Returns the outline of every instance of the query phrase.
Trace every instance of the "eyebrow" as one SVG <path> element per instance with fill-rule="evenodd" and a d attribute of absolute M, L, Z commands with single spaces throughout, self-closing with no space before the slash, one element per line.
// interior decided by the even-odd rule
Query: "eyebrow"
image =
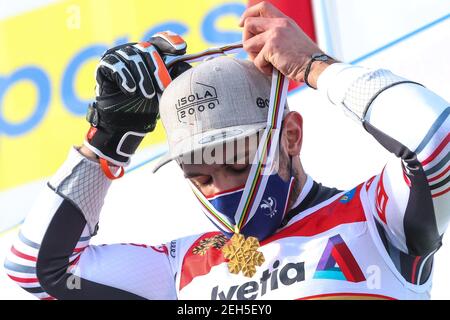
<path fill-rule="evenodd" d="M 200 176 L 205 176 L 208 174 L 197 172 L 193 172 L 189 173 L 184 173 L 184 178 L 192 178 Z M 222 163 L 221 168 L 227 165 Z"/>
<path fill-rule="evenodd" d="M 189 179 L 201 176 L 204 176 L 208 174 L 197 172 L 185 173 L 184 171 L 184 178 Z M 228 163 L 227 164 L 228 160 L 224 161 L 226 162 L 225 164 L 221 164 L 221 168 L 234 164 L 236 164 L 239 155 L 237 153 L 235 156 L 234 154 L 233 161 L 234 161 L 232 164 Z M 247 160 L 249 156 L 249 152 L 247 149 L 245 153 L 244 152 L 244 156 Z M 182 164 L 181 167 L 182 169 Z M 239 158 L 241 158 L 240 156 Z"/>
<path fill-rule="evenodd" d="M 185 174 L 187 173 L 184 174 L 184 178 L 189 179 L 201 176 L 205 176 L 208 174 L 200 173 L 192 172 L 194 173 L 189 173 Z"/>

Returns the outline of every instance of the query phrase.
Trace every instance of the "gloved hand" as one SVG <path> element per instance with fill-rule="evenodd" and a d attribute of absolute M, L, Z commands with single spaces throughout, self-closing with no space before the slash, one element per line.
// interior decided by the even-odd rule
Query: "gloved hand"
<path fill-rule="evenodd" d="M 173 78 L 191 67 L 188 63 L 179 63 L 168 71 L 163 60 L 168 56 L 184 55 L 186 51 L 186 42 L 178 35 L 171 32 L 156 33 L 148 42 L 129 43 L 112 48 L 106 51 L 99 62 L 96 73 L 96 101 L 90 105 L 86 117 L 91 126 L 87 134 L 84 144 L 102 160 L 120 167 L 128 165 L 131 157 L 146 134 L 154 130 L 159 113 L 158 109 L 159 97 Z"/>

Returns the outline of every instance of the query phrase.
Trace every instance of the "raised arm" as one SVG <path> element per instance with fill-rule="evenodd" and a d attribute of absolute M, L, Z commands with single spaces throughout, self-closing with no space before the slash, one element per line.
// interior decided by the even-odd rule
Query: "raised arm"
<path fill-rule="evenodd" d="M 388 150 L 396 155 L 399 159 L 388 164 L 381 174 L 371 181 L 373 185 L 369 196 L 373 201 L 376 208 L 374 214 L 389 241 L 398 249 L 411 256 L 423 257 L 435 252 L 441 243 L 441 238 L 450 220 L 449 177 L 449 103 L 421 85 L 400 77 L 384 69 L 373 70 L 340 63 L 326 56 L 305 34 L 293 21 L 272 5 L 266 2 L 261 2 L 243 12 L 241 23 L 243 30 L 243 44 L 250 57 L 262 72 L 270 73 L 272 65 L 292 80 L 305 81 L 310 86 L 324 93 L 332 103 L 343 107 L 346 112 L 355 119 Z"/>
<path fill-rule="evenodd" d="M 376 209 L 374 214 L 380 224 L 386 232 L 387 239 L 404 253 L 415 256 L 424 256 L 437 250 L 441 244 L 441 238 L 448 225 L 450 218 L 449 150 L 448 146 L 450 126 L 450 104 L 440 97 L 421 85 L 395 75 L 389 71 L 381 69 L 375 70 L 343 64 L 335 64 L 326 69 L 320 77 L 318 83 L 319 90 L 326 94 L 331 102 L 342 107 L 354 118 L 361 122 L 366 130 L 385 148 L 397 156 L 399 160 L 389 162 L 380 175 L 376 177 L 369 192 Z"/>
<path fill-rule="evenodd" d="M 172 79 L 163 61 L 165 54 L 180 55 L 185 53 L 186 43 L 177 35 L 170 33 L 160 33 L 151 38 L 149 42 L 125 44 L 106 51 L 97 67 L 96 101 L 89 107 L 87 119 L 91 125 L 82 149 L 72 149 L 67 160 L 49 182 L 32 211 L 26 219 L 5 263 L 8 275 L 24 289 L 42 299 L 176 299 L 174 273 L 165 245 L 159 248 L 123 244 L 96 246 L 89 245 L 90 238 L 95 235 L 104 198 L 112 180 L 120 176 L 144 136 L 155 128 L 158 114 L 159 96 Z M 183 68 L 178 68 L 176 72 L 182 72 Z"/>

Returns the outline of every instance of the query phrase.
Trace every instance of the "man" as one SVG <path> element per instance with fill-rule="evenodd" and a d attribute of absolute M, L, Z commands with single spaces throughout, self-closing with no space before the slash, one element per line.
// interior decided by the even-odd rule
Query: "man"
<path fill-rule="evenodd" d="M 430 293 L 433 255 L 439 248 L 450 217 L 448 148 L 450 119 L 448 103 L 419 84 L 401 78 L 385 70 L 372 70 L 340 63 L 328 57 L 288 18 L 270 4 L 261 3 L 247 9 L 242 16 L 243 44 L 253 63 L 225 57 L 208 60 L 191 69 L 185 63 L 171 70 L 172 84 L 163 63 L 185 52 L 185 43 L 178 37 L 168 33 L 153 38 L 150 42 L 113 48 L 102 57 L 97 74 L 97 99 L 87 115 L 91 125 L 84 146 L 71 151 L 68 159 L 49 182 L 35 207 L 26 220 L 5 264 L 8 275 L 26 290 L 42 299 L 347 299 L 427 299 Z M 253 171 L 252 158 L 255 153 L 250 138 L 261 141 L 267 119 L 272 65 L 289 79 L 302 81 L 326 95 L 332 103 L 341 106 L 386 148 L 398 157 L 397 161 L 389 162 L 381 173 L 349 191 L 343 192 L 320 185 L 304 172 L 299 155 L 302 142 L 302 117 L 296 112 L 285 112 L 279 140 L 279 153 L 256 211 L 239 230 L 227 232 L 218 219 L 211 218 L 221 231 L 179 239 L 158 247 L 118 245 L 89 246 L 89 239 L 95 234 L 103 199 L 112 180 L 121 175 L 119 167 L 126 165 L 143 136 L 154 128 L 157 103 L 168 136 L 170 151 L 160 165 L 176 159 L 201 202 L 226 221 L 238 224 L 233 218 L 244 192 L 243 186 Z M 195 162 L 195 154 L 229 142 L 238 146 L 240 141 L 244 141 L 237 153 L 212 154 L 214 161 Z"/>

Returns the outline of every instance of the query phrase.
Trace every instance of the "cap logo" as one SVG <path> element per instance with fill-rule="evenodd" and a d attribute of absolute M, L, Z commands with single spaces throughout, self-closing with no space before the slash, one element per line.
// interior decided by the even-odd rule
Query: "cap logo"
<path fill-rule="evenodd" d="M 207 136 L 199 140 L 199 144 L 205 144 L 213 142 L 219 140 L 223 140 L 227 138 L 233 137 L 243 133 L 243 131 L 238 129 L 235 129 L 231 131 L 223 131 L 219 133 L 213 135 Z"/>
<path fill-rule="evenodd" d="M 269 99 L 265 99 L 261 97 L 258 97 L 256 100 L 256 106 L 260 108 L 268 108 L 269 106 Z"/>
<path fill-rule="evenodd" d="M 175 104 L 178 116 L 178 120 L 183 123 L 187 122 L 187 117 L 193 115 L 197 112 L 203 112 L 207 110 L 211 110 L 215 108 L 219 103 L 216 89 L 212 86 L 196 82 L 197 86 L 194 87 L 191 94 L 182 97 L 178 99 Z"/>

